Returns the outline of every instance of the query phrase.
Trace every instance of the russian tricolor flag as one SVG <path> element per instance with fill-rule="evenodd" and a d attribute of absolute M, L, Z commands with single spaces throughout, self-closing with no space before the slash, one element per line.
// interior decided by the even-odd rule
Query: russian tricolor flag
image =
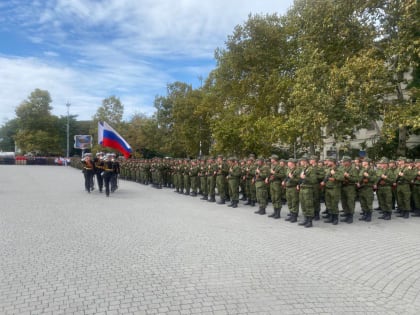
<path fill-rule="evenodd" d="M 112 148 L 117 150 L 123 154 L 126 159 L 131 156 L 132 150 L 130 145 L 126 142 L 124 138 L 119 135 L 118 132 L 113 129 L 110 125 L 105 122 L 98 122 L 98 143 L 103 146 Z"/>

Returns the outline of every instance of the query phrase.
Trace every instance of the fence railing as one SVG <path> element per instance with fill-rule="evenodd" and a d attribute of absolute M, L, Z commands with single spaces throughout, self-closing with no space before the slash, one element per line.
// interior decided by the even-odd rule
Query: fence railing
<path fill-rule="evenodd" d="M 0 164 L 5 165 L 60 165 L 66 165 L 66 164 L 63 158 L 51 157 L 33 157 L 18 156 L 14 157 L 0 157 Z"/>

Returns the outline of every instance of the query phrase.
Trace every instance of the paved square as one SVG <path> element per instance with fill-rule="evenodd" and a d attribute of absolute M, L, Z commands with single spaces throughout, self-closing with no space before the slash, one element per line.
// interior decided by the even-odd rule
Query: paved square
<path fill-rule="evenodd" d="M 69 167 L 43 166 L 0 166 L 0 314 L 284 314 L 420 314 L 420 218 L 406 219 L 394 218 L 390 221 L 377 220 L 377 213 L 371 224 L 355 220 L 354 224 L 341 223 L 336 226 L 318 221 L 312 229 L 254 214 L 255 208 L 241 204 L 236 209 L 173 193 L 171 189 L 159 190 L 132 182 L 120 181 L 120 189 L 108 199 L 96 190 L 90 194 L 84 192 L 82 172 Z M 283 218 L 288 210 L 284 206 L 282 212 Z"/>

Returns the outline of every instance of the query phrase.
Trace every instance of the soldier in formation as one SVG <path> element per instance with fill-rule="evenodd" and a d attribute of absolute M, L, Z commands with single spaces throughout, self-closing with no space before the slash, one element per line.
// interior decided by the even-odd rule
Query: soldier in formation
<path fill-rule="evenodd" d="M 314 208 L 314 191 L 318 184 L 317 176 L 316 172 L 311 164 L 309 164 L 309 160 L 304 156 L 300 161 L 300 170 L 299 181 L 296 189 L 299 193 L 299 202 L 302 208 L 302 211 L 304 216 L 304 220 L 298 224 L 307 228 L 312 227 L 312 223 L 314 216 L 315 211 Z"/>
<path fill-rule="evenodd" d="M 325 201 L 325 223 L 339 224 L 339 205 L 342 206 L 341 222 L 352 224 L 356 203 L 360 200 L 361 214 L 360 221 L 371 222 L 373 215 L 373 204 L 375 193 L 378 201 L 380 214 L 379 219 L 391 220 L 394 207 L 399 217 L 420 216 L 420 159 L 411 162 L 401 156 L 397 161 L 398 165 L 384 156 L 375 163 L 367 158 L 352 161 L 349 156 L 344 156 L 339 162 L 331 156 L 320 162 L 316 156 L 297 159 L 282 160 L 276 155 L 272 155 L 269 160 L 251 155 L 241 161 L 235 157 L 227 159 L 220 155 L 216 159 L 212 156 L 195 159 L 133 159 L 122 161 L 121 167 L 113 154 L 102 155 L 98 154 L 93 162 L 89 153 L 80 162 L 80 167 L 84 170 L 86 191 L 92 191 L 93 175 L 101 175 L 107 196 L 117 188 L 117 178 L 120 171 L 122 178 L 146 185 L 152 184 L 156 188 L 168 187 L 181 194 L 192 196 L 202 195 L 202 201 L 215 202 L 218 194 L 220 204 L 225 204 L 229 200 L 228 207 L 237 208 L 240 200 L 244 200 L 243 206 L 258 206 L 257 214 L 265 215 L 270 200 L 274 211 L 267 216 L 276 219 L 280 218 L 283 198 L 287 202 L 289 213 L 286 220 L 293 223 L 298 221 L 300 211 L 303 216 L 300 225 L 307 227 L 313 227 L 313 221 L 319 220 L 323 197 Z M 98 186 L 101 191 L 101 180 L 97 177 Z"/>

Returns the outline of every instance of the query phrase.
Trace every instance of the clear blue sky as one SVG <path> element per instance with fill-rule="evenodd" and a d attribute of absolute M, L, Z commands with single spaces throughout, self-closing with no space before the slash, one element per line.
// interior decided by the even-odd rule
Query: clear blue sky
<path fill-rule="evenodd" d="M 238 24 L 242 25 L 247 20 L 250 13 L 255 14 L 277 13 L 283 16 L 294 0 L 96 0 L 0 0 L 0 125 L 15 117 L 15 108 L 37 88 L 50 91 L 54 115 L 66 115 L 66 102 L 71 103 L 70 114 L 77 115 L 79 120 L 91 119 L 104 98 L 114 95 L 121 100 L 125 108 L 124 119 L 129 119 L 135 113 L 153 114 L 154 110 L 153 103 L 156 95 L 166 95 L 166 85 L 178 80 L 199 87 L 201 77 L 205 79 L 215 66 L 214 49 L 224 47 L 224 42 Z"/>

